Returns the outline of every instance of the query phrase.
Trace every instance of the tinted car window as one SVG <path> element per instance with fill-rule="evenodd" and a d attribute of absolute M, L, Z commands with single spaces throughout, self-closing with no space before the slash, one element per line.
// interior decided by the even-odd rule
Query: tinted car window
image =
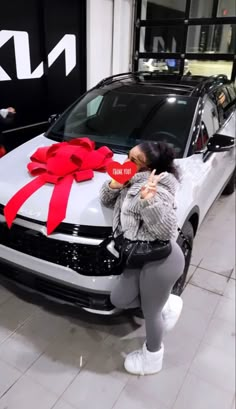
<path fill-rule="evenodd" d="M 228 118 L 230 114 L 232 111 L 233 103 L 232 99 L 234 92 L 233 83 L 232 85 L 232 89 L 228 89 L 231 87 L 227 86 L 222 87 L 216 91 L 216 97 L 218 108 L 219 113 L 221 121 L 221 122 Z"/>
<path fill-rule="evenodd" d="M 215 106 L 212 101 L 208 98 L 207 98 L 204 105 L 204 110 L 202 115 L 202 119 L 207 129 L 210 138 L 215 132 L 217 132 L 219 128 L 219 122 L 218 118 L 216 114 L 216 110 Z"/>
<path fill-rule="evenodd" d="M 201 124 L 199 135 L 195 144 L 195 150 L 196 152 L 200 152 L 203 151 L 207 144 L 209 140 L 209 135 L 206 127 L 203 121 Z"/>
<path fill-rule="evenodd" d="M 137 86 L 134 92 L 122 92 L 119 90 L 108 90 L 101 89 L 91 91 L 80 100 L 68 111 L 64 114 L 49 132 L 47 136 L 53 139 L 60 140 L 69 140 L 73 138 L 86 136 L 89 137 L 99 144 L 104 144 L 113 148 L 117 148 L 127 151 L 133 146 L 141 141 L 147 140 L 166 141 L 174 146 L 179 156 L 183 154 L 191 126 L 197 102 L 197 98 L 190 98 L 182 95 L 174 97 L 149 94 L 145 94 L 143 88 L 141 93 L 137 93 Z"/>
<path fill-rule="evenodd" d="M 236 104 L 236 86 L 232 83 L 228 85 L 227 88 L 228 92 L 230 96 L 230 98 L 233 103 L 234 100 Z"/>
<path fill-rule="evenodd" d="M 222 87 L 217 93 L 218 103 L 225 109 L 226 109 L 230 102 L 230 98 L 226 87 Z"/>

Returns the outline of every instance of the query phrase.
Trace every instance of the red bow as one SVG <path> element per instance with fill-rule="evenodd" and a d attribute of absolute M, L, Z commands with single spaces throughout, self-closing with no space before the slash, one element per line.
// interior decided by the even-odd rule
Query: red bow
<path fill-rule="evenodd" d="M 113 155 L 112 151 L 108 148 L 104 146 L 94 151 L 95 146 L 94 142 L 87 138 L 78 138 L 70 141 L 54 144 L 49 147 L 38 148 L 36 152 L 30 157 L 31 161 L 27 166 L 31 176 L 38 176 L 22 188 L 9 200 L 4 209 L 4 213 L 8 227 L 10 228 L 15 218 L 17 213 L 25 201 L 36 191 L 46 183 L 51 183 L 55 185 L 50 202 L 49 206 L 47 224 L 47 234 L 53 233 L 54 229 L 65 219 L 68 200 L 73 180 L 79 182 L 92 179 L 94 175 L 93 170 L 102 171 L 106 171 L 106 165 L 110 162 Z"/>
<path fill-rule="evenodd" d="M 6 150 L 5 150 L 4 146 L 0 145 L 0 158 L 4 156 L 6 154 Z"/>

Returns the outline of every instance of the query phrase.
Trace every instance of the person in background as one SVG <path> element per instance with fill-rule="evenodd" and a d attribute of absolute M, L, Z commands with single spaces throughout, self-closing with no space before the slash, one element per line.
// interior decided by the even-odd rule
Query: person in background
<path fill-rule="evenodd" d="M 15 112 L 15 108 L 11 107 L 7 107 L 9 108 L 0 109 L 0 124 L 6 122 L 10 116 L 15 115 L 16 111 Z M 0 143 L 0 158 L 6 154 L 6 150 L 4 146 Z M 0 135 L 0 141 L 1 143 L 1 133 Z"/>
<path fill-rule="evenodd" d="M 1 117 L 5 119 L 9 114 L 15 114 L 16 112 L 14 108 L 12 107 L 7 107 L 9 108 L 0 109 L 0 113 Z"/>

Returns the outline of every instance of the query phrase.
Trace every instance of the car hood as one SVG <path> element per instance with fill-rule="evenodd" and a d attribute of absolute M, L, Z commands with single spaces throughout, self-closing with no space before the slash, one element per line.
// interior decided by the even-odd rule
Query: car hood
<path fill-rule="evenodd" d="M 66 214 L 65 223 L 93 226 L 112 226 L 112 211 L 101 205 L 99 197 L 99 193 L 102 185 L 109 177 L 107 173 L 95 172 L 92 180 L 79 183 L 74 182 L 71 189 L 68 201 Z M 33 179 L 27 170 L 27 166 L 33 153 L 40 147 L 44 147 L 49 146 L 56 142 L 47 138 L 42 134 L 22 145 L 6 155 L 0 161 L 0 205 L 5 205 L 12 197 L 19 190 Z M 46 222 L 48 217 L 48 211 L 50 199 L 53 191 L 54 185 L 50 184 L 46 184 L 30 196 L 24 203 L 17 214 L 29 218 L 35 221 Z M 185 183 L 179 186 L 176 193 L 177 204 L 182 202 L 181 198 L 184 186 L 190 185 Z M 185 173 L 188 167 L 188 160 L 177 160 L 179 166 Z M 121 163 L 126 159 L 126 155 L 115 154 L 113 159 Z M 179 211 L 184 206 L 180 206 Z"/>
<path fill-rule="evenodd" d="M 98 172 L 94 172 L 94 176 L 92 180 L 78 183 L 74 182 L 71 189 L 67 207 L 65 222 L 67 223 L 88 225 L 95 226 L 106 226 L 111 225 L 112 217 L 112 211 L 101 206 L 99 198 L 99 192 L 102 185 L 109 177 L 106 173 Z M 5 205 L 14 194 L 33 179 L 27 169 L 27 165 L 30 161 L 31 155 L 40 147 L 49 146 L 56 142 L 41 135 L 24 144 L 8 154 L 0 160 L 0 204 Z M 19 215 L 38 221 L 45 222 L 47 219 L 49 202 L 53 191 L 54 185 L 50 184 L 46 184 L 29 197 L 22 206 L 18 212 Z M 126 155 L 114 155 L 114 160 L 121 162 L 125 160 Z"/>

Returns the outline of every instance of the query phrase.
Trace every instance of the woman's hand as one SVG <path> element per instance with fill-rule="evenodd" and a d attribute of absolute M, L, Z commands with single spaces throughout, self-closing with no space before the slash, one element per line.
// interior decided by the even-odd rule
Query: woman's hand
<path fill-rule="evenodd" d="M 8 107 L 7 109 L 9 113 L 15 114 L 16 113 L 15 108 L 11 107 Z"/>
<path fill-rule="evenodd" d="M 116 182 L 113 178 L 109 184 L 109 187 L 112 189 L 119 189 L 123 188 L 123 185 L 117 182 Z"/>
<path fill-rule="evenodd" d="M 155 175 L 156 170 L 153 170 L 150 176 L 149 176 L 147 184 L 141 188 L 140 196 L 142 200 L 143 199 L 147 200 L 155 196 L 155 195 L 157 191 L 157 185 L 163 174 L 164 173 L 158 174 L 160 175 Z"/>

